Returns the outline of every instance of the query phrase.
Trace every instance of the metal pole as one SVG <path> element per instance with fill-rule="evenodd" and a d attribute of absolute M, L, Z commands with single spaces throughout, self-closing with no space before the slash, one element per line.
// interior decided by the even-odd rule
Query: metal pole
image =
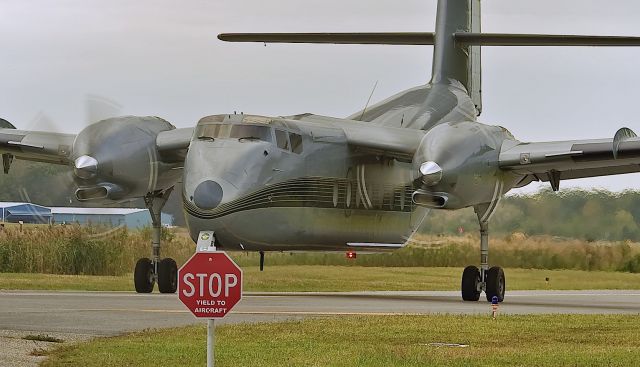
<path fill-rule="evenodd" d="M 489 228 L 488 222 L 482 222 L 481 220 L 480 224 L 481 246 L 480 245 L 481 256 L 480 267 L 481 277 L 481 281 L 483 285 L 483 291 L 485 288 L 486 276 L 489 268 L 488 264 L 489 246 L 489 242 L 488 238 L 489 232 Z"/>
<path fill-rule="evenodd" d="M 264 269 L 264 261 L 265 257 L 263 256 L 265 256 L 264 251 L 260 251 L 259 254 L 260 252 L 260 271 L 263 271 Z"/>
<path fill-rule="evenodd" d="M 207 322 L 207 367 L 214 367 L 214 355 L 215 333 L 215 319 L 208 319 Z"/>

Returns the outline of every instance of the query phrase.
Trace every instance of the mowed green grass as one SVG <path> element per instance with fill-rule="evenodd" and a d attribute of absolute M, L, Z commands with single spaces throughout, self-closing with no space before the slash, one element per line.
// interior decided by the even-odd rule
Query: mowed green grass
<path fill-rule="evenodd" d="M 640 316 L 560 315 L 499 316 L 496 321 L 487 316 L 428 315 L 424 316 L 358 316 L 322 318 L 276 323 L 225 325 L 216 329 L 216 366 L 485 366 L 636 366 L 640 360 Z M 206 362 L 206 329 L 203 325 L 184 328 L 142 332 L 114 338 L 97 339 L 85 344 L 65 346 L 52 352 L 43 366 L 201 366 Z M 435 346 L 429 343 L 459 343 L 469 345 L 463 348 Z"/>
<path fill-rule="evenodd" d="M 60 291 L 64 290 L 75 291 L 127 291 L 133 289 L 133 280 L 132 275 L 128 276 L 107 276 L 73 275 L 41 274 L 35 273 L 0 273 L 0 290 L 51 290 Z"/>
<path fill-rule="evenodd" d="M 260 272 L 256 267 L 244 267 L 244 290 L 278 292 L 307 291 L 424 290 L 459 290 L 462 268 L 444 268 L 368 267 L 291 265 L 266 267 L 264 272 Z M 531 290 L 636 289 L 640 289 L 640 274 L 616 272 L 592 272 L 568 270 L 506 269 L 507 290 Z M 132 275 L 115 277 L 107 276 L 83 276 L 0 273 L 0 289 L 9 290 L 75 290 L 98 291 L 133 291 Z"/>

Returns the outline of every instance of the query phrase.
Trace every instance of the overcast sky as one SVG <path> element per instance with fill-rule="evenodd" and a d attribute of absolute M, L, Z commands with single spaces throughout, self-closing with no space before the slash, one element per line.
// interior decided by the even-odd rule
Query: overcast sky
<path fill-rule="evenodd" d="M 179 127 L 193 126 L 201 116 L 237 111 L 268 115 L 285 115 L 306 112 L 342 117 L 362 108 L 373 86 L 378 81 L 373 101 L 429 81 L 432 51 L 430 46 L 362 46 L 229 44 L 217 40 L 216 34 L 224 32 L 413 31 L 434 31 L 436 0 L 313 0 L 233 0 L 188 1 L 166 0 L 108 1 L 86 0 L 0 0 L 0 115 L 20 128 L 41 129 L 78 132 L 86 118 L 84 102 L 88 95 L 97 95 L 118 102 L 124 114 L 161 116 Z M 480 121 L 504 126 L 522 141 L 534 141 L 612 137 L 619 127 L 627 126 L 640 132 L 640 117 L 637 112 L 640 101 L 640 49 L 622 48 L 483 48 L 484 111 Z M 483 31 L 488 32 L 592 34 L 640 36 L 640 3 L 636 0 L 484 0 L 483 5 Z M 565 182 L 562 187 L 606 188 L 617 190 L 640 187 L 640 174 Z M 42 114 L 55 123 L 45 122 Z"/>

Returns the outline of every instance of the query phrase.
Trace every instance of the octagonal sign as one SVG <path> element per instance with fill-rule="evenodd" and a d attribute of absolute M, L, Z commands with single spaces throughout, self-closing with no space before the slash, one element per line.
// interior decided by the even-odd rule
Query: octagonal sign
<path fill-rule="evenodd" d="M 192 313 L 195 317 L 208 319 L 223 318 L 242 299 L 242 271 L 225 252 L 197 252 L 178 271 L 178 296 L 180 300 Z"/>

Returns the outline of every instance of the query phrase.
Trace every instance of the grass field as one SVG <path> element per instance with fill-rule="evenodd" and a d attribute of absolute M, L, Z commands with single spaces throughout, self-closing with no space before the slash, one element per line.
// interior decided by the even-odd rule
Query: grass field
<path fill-rule="evenodd" d="M 432 315 L 428 316 L 368 316 L 323 318 L 277 323 L 227 325 L 216 329 L 216 366 L 478 366 L 635 366 L 640 359 L 640 332 L 638 328 L 638 316 L 569 315 L 501 316 L 494 320 L 487 316 L 463 316 Z M 160 365 L 199 366 L 206 365 L 206 333 L 204 325 L 184 328 L 142 332 L 114 338 L 97 339 L 85 344 L 65 346 L 53 351 L 43 366 L 156 366 Z M 430 343 L 461 343 L 468 347 L 435 346 Z"/>
<path fill-rule="evenodd" d="M 244 267 L 244 290 L 249 291 L 351 291 L 374 290 L 459 290 L 462 268 L 392 268 L 370 267 L 316 266 L 291 266 L 267 266 L 264 272 L 259 272 L 257 267 Z M 528 290 L 551 289 L 555 290 L 610 289 L 640 289 L 640 274 L 616 272 L 594 272 L 567 270 L 506 269 L 508 290 Z M 0 273 L 0 289 L 45 290 L 129 291 L 133 290 L 132 276 L 89 276 Z"/>

